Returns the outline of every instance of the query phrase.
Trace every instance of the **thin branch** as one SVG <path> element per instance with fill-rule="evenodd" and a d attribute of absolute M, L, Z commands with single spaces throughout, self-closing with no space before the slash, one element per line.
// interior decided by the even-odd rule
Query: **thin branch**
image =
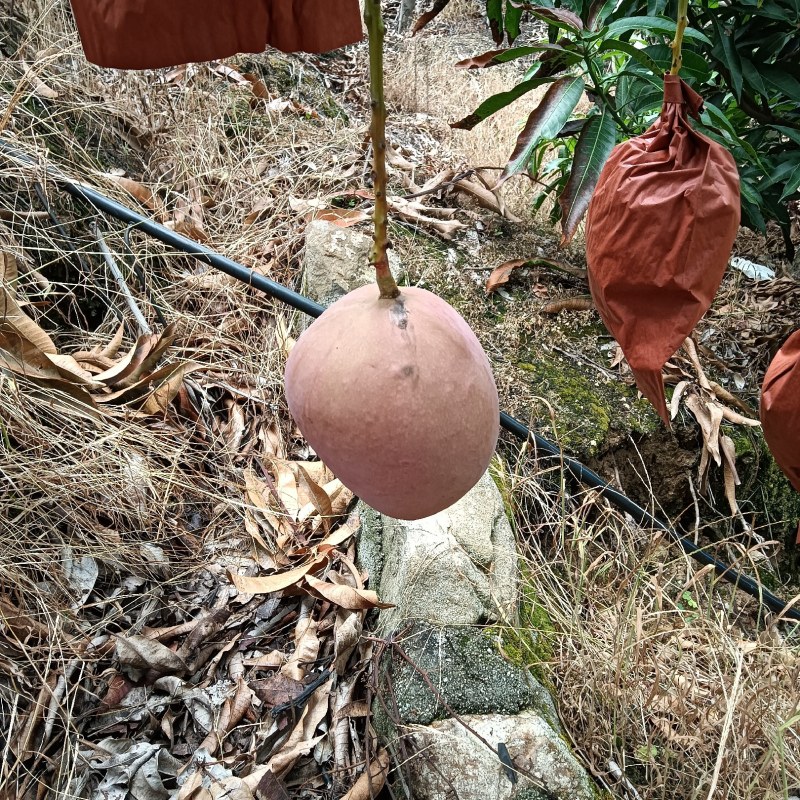
<path fill-rule="evenodd" d="M 104 240 L 97 225 L 93 224 L 93 230 L 96 241 L 107 265 L 116 280 L 139 327 L 140 335 L 151 335 L 153 332 L 138 306 L 124 278 Z"/>

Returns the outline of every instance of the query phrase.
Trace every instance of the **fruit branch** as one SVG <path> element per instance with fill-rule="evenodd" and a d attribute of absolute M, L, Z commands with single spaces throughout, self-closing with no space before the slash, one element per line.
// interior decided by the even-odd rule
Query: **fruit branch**
<path fill-rule="evenodd" d="M 678 75 L 682 65 L 682 43 L 685 30 L 687 26 L 689 0 L 679 0 L 678 6 L 676 32 L 675 37 L 672 43 L 672 52 L 673 54 L 670 74 L 674 75 Z"/>
<path fill-rule="evenodd" d="M 373 222 L 374 226 L 374 236 L 370 259 L 376 271 L 376 279 L 380 292 L 380 298 L 391 299 L 397 297 L 400 293 L 389 266 L 388 259 L 389 241 L 387 227 L 386 167 L 385 158 L 386 149 L 385 130 L 386 112 L 383 79 L 383 46 L 385 30 L 380 0 L 364 0 L 364 19 L 368 32 L 369 46 L 371 108 L 370 134 L 373 153 L 373 185 L 375 201 Z"/>

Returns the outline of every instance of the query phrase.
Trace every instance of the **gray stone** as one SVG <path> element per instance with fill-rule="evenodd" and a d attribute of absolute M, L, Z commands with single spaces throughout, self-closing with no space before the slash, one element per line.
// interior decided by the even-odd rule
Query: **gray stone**
<path fill-rule="evenodd" d="M 383 682 L 383 689 L 392 691 L 396 701 L 395 715 L 404 723 L 425 725 L 454 713 L 460 715 L 495 713 L 513 714 L 532 706 L 559 730 L 557 714 L 549 694 L 525 668 L 515 666 L 500 656 L 489 631 L 475 627 L 437 627 L 424 623 L 416 623 L 403 631 L 401 646 L 407 660 L 393 649 L 390 669 L 391 686 L 387 677 Z M 391 731 L 391 725 L 380 725 L 385 731 Z"/>
<path fill-rule="evenodd" d="M 370 263 L 371 237 L 350 228 L 344 228 L 323 220 L 313 220 L 307 225 L 304 258 L 305 294 L 326 307 L 350 291 L 374 281 L 374 270 Z M 404 274 L 394 253 L 389 251 L 389 263 L 396 280 L 401 281 Z"/>
<path fill-rule="evenodd" d="M 455 796 L 461 800 L 506 800 L 535 797 L 534 789 L 543 800 L 593 800 L 595 793 L 586 772 L 557 733 L 535 712 L 526 711 L 514 716 L 498 714 L 462 717 L 463 722 L 451 718 L 407 730 L 417 756 L 408 764 L 416 800 L 446 800 Z M 515 782 L 495 751 L 479 740 L 463 723 L 476 732 L 494 748 L 503 743 L 516 770 Z"/>
<path fill-rule="evenodd" d="M 516 620 L 517 591 L 516 548 L 513 532 L 506 516 L 501 496 L 488 472 L 466 496 L 439 514 L 416 521 L 401 521 L 366 511 L 362 515 L 362 528 L 359 545 L 359 562 L 369 571 L 371 588 L 376 590 L 383 601 L 396 606 L 380 613 L 377 632 L 381 637 L 398 630 L 409 620 L 425 620 L 433 626 L 461 626 L 498 622 L 513 624 Z"/>

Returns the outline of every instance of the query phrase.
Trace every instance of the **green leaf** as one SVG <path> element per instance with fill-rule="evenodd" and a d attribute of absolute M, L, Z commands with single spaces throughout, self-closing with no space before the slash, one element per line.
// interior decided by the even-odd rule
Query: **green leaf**
<path fill-rule="evenodd" d="M 610 51 L 623 53 L 633 58 L 654 74 L 657 75 L 663 75 L 664 71 L 647 53 L 628 42 L 624 42 L 616 39 L 605 39 L 598 49 L 599 52 L 606 52 Z"/>
<path fill-rule="evenodd" d="M 558 80 L 550 86 L 538 107 L 531 113 L 523 130 L 519 136 L 514 150 L 498 181 L 498 187 L 510 177 L 524 171 L 532 153 L 540 141 L 554 137 L 567 121 L 582 95 L 585 87 L 584 81 L 578 77 L 566 77 Z"/>
<path fill-rule="evenodd" d="M 606 18 L 613 13 L 618 3 L 618 0 L 594 0 L 590 7 L 587 18 L 587 29 L 595 31 L 602 26 Z"/>
<path fill-rule="evenodd" d="M 652 16 L 633 16 L 620 19 L 613 22 L 608 26 L 607 34 L 609 38 L 618 38 L 621 34 L 636 30 L 673 37 L 676 32 L 676 25 L 675 21 L 662 17 Z M 684 35 L 684 39 L 694 39 L 710 45 L 711 41 L 702 32 L 687 26 Z"/>
<path fill-rule="evenodd" d="M 740 58 L 741 67 L 744 78 L 748 85 L 757 93 L 769 98 L 770 92 L 767 88 L 759 72 L 750 60 L 746 58 Z"/>
<path fill-rule="evenodd" d="M 472 114 L 450 125 L 452 129 L 470 130 L 487 118 L 501 109 L 507 106 L 521 96 L 537 87 L 552 82 L 556 79 L 549 77 L 543 78 L 534 78 L 521 82 L 508 91 L 495 94 L 479 105 Z"/>
<path fill-rule="evenodd" d="M 463 69 L 480 69 L 498 65 L 523 57 L 544 52 L 568 52 L 560 45 L 543 42 L 537 44 L 489 51 L 460 61 L 455 64 L 456 68 Z"/>
<path fill-rule="evenodd" d="M 501 44 L 504 38 L 503 15 L 503 7 L 502 0 L 486 0 L 486 15 L 489 22 L 493 38 L 497 44 Z"/>
<path fill-rule="evenodd" d="M 743 82 L 742 69 L 738 53 L 733 43 L 732 38 L 725 33 L 718 21 L 714 20 L 713 24 L 717 35 L 717 43 L 714 47 L 714 52 L 718 56 L 729 72 L 731 77 L 731 84 L 737 100 L 741 98 Z"/>
<path fill-rule="evenodd" d="M 800 145 L 800 130 L 778 125 L 771 125 L 770 127 L 778 131 L 797 144 Z"/>
<path fill-rule="evenodd" d="M 510 0 L 506 0 L 504 27 L 506 32 L 509 44 L 512 44 L 514 40 L 518 37 L 521 31 L 520 25 L 523 9 L 512 4 Z"/>
<path fill-rule="evenodd" d="M 693 79 L 699 82 L 707 82 L 711 75 L 711 68 L 703 56 L 683 46 L 682 55 L 681 77 Z M 662 73 L 667 72 L 671 66 L 673 56 L 671 47 L 665 44 L 659 44 L 646 47 L 643 51 L 658 64 L 661 69 Z"/>
<path fill-rule="evenodd" d="M 789 177 L 784 185 L 784 189 L 780 197 L 779 202 L 784 202 L 797 192 L 800 187 L 800 166 L 798 166 Z"/>
<path fill-rule="evenodd" d="M 793 76 L 779 67 L 765 64 L 761 66 L 761 72 L 767 82 L 784 94 L 793 101 L 800 103 L 800 82 Z"/>
<path fill-rule="evenodd" d="M 616 143 L 617 129 L 608 107 L 604 105 L 600 114 L 590 117 L 586 122 L 577 140 L 569 179 L 559 199 L 562 211 L 562 247 L 572 239 L 580 221 L 584 215 L 600 176 L 603 167 Z"/>

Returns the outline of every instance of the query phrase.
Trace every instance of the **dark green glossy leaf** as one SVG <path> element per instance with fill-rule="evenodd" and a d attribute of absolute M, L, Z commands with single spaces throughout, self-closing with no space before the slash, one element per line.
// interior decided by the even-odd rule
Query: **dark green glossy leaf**
<path fill-rule="evenodd" d="M 774 65 L 768 65 L 766 64 L 761 67 L 762 74 L 766 82 L 774 87 L 795 102 L 800 103 L 800 82 L 792 75 L 787 71 Z"/>
<path fill-rule="evenodd" d="M 555 137 L 567 121 L 582 95 L 585 87 L 584 81 L 578 77 L 566 77 L 558 80 L 550 87 L 539 105 L 531 114 L 523 130 L 519 136 L 514 150 L 498 181 L 498 187 L 510 177 L 525 170 L 532 153 L 540 141 Z"/>
<path fill-rule="evenodd" d="M 799 165 L 787 179 L 784 186 L 783 191 L 779 199 L 781 203 L 789 200 L 793 195 L 797 193 L 800 188 L 800 167 Z"/>
<path fill-rule="evenodd" d="M 643 49 L 637 48 L 629 42 L 625 42 L 615 39 L 605 39 L 598 48 L 598 52 L 619 52 L 627 55 L 633 58 L 655 75 L 662 75 L 664 71 Z"/>
<path fill-rule="evenodd" d="M 501 109 L 507 106 L 526 93 L 544 84 L 551 83 L 556 79 L 549 77 L 529 79 L 518 84 L 509 91 L 496 94 L 487 99 L 470 115 L 450 125 L 450 127 L 455 129 L 470 130 L 487 118 Z"/>
<path fill-rule="evenodd" d="M 504 26 L 507 36 L 509 44 L 512 44 L 519 35 L 521 31 L 520 26 L 520 22 L 523 11 L 522 8 L 513 5 L 510 0 L 506 0 Z"/>
<path fill-rule="evenodd" d="M 777 125 L 769 126 L 778 131 L 795 143 L 800 145 L 800 130 L 783 126 Z"/>
<path fill-rule="evenodd" d="M 681 77 L 700 82 L 705 82 L 709 80 L 711 75 L 711 69 L 705 58 L 696 52 L 684 46 L 682 50 L 682 58 Z M 663 72 L 667 72 L 671 66 L 672 60 L 672 52 L 671 47 L 665 44 L 659 44 L 645 47 L 643 52 L 656 62 Z"/>
<path fill-rule="evenodd" d="M 502 0 L 486 0 L 486 15 L 489 22 L 494 41 L 499 45 L 503 42 L 504 35 L 503 18 L 503 4 Z"/>
<path fill-rule="evenodd" d="M 597 31 L 603 24 L 608 16 L 613 13 L 617 5 L 617 0 L 594 0 L 591 5 L 588 14 L 586 27 L 590 30 Z"/>
<path fill-rule="evenodd" d="M 743 78 L 741 65 L 738 53 L 733 43 L 732 38 L 725 33 L 719 23 L 715 23 L 715 28 L 717 32 L 716 38 L 717 42 L 714 49 L 719 58 L 726 67 L 730 75 L 731 85 L 737 100 L 741 98 L 743 82 Z"/>
<path fill-rule="evenodd" d="M 614 21 L 608 26 L 607 37 L 612 38 L 618 38 L 621 34 L 637 30 L 648 33 L 664 35 L 674 37 L 676 30 L 676 22 L 667 18 L 655 16 L 633 16 Z M 704 33 L 687 26 L 683 38 L 698 40 L 710 45 L 712 43 Z"/>
<path fill-rule="evenodd" d="M 612 116 L 607 107 L 603 107 L 600 114 L 590 117 L 586 122 L 577 140 L 569 179 L 558 201 L 561 206 L 562 246 L 570 241 L 586 211 L 602 170 L 616 142 L 617 130 Z"/>
<path fill-rule="evenodd" d="M 749 59 L 741 57 L 740 59 L 742 74 L 745 82 L 753 93 L 757 93 L 766 97 L 770 97 L 770 92 L 767 88 L 760 73 Z"/>

